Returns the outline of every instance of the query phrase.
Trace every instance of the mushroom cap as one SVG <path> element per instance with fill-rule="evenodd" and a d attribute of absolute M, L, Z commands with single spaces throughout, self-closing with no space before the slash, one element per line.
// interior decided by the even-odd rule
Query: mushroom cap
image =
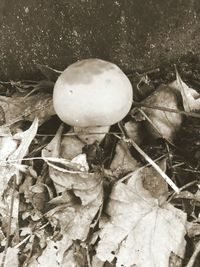
<path fill-rule="evenodd" d="M 88 59 L 76 62 L 65 69 L 62 74 L 58 78 L 54 86 L 53 99 L 54 109 L 62 121 L 72 126 L 84 127 L 97 126 L 106 126 L 114 124 L 124 118 L 130 110 L 132 103 L 132 86 L 126 75 L 121 71 L 119 67 L 112 63 L 102 60 L 93 58 L 95 59 Z"/>

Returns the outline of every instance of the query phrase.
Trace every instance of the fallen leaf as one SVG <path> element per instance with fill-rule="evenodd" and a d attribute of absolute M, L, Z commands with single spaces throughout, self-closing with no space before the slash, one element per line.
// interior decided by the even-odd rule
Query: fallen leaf
<path fill-rule="evenodd" d="M 139 267 L 149 267 L 156 266 L 169 267 L 169 258 L 172 251 L 180 257 L 183 258 L 186 244 L 184 237 L 186 233 L 185 227 L 186 219 L 186 214 L 182 211 L 173 207 L 172 205 L 166 202 L 161 206 L 159 206 L 158 200 L 151 195 L 143 186 L 140 172 L 136 171 L 126 184 L 119 182 L 114 186 L 110 196 L 110 200 L 108 204 L 107 213 L 110 219 L 103 225 L 99 235 L 100 239 L 96 250 L 98 258 L 102 261 L 107 261 L 112 262 L 116 257 L 116 267 L 132 267 L 134 264 Z"/>
<path fill-rule="evenodd" d="M 86 239 L 92 224 L 93 220 L 102 204 L 102 197 L 103 196 L 99 195 L 94 202 L 84 206 L 73 201 L 60 205 L 46 213 L 46 216 L 54 227 L 59 226 L 61 229 L 61 234 L 64 236 L 68 236 L 71 240 L 75 240 L 77 239 L 83 241 Z"/>
<path fill-rule="evenodd" d="M 177 110 L 182 109 L 181 104 L 181 97 L 179 91 L 170 85 L 160 85 L 154 92 L 143 101 L 144 107 L 142 107 L 142 111 L 144 111 L 146 115 L 150 119 L 145 119 L 144 124 L 147 131 L 147 138 L 154 138 L 152 139 L 163 138 L 172 141 L 181 125 L 183 119 L 181 114 L 157 109 L 156 105 L 162 108 L 168 108 Z M 154 108 L 148 108 L 144 105 L 149 106 Z"/>
<path fill-rule="evenodd" d="M 143 182 L 143 187 L 150 192 L 151 196 L 158 199 L 163 197 L 167 197 L 168 195 L 168 185 L 166 181 L 161 176 L 153 167 L 144 167 L 141 171 L 142 178 Z M 157 163 L 160 168 L 165 172 L 166 172 L 166 159 L 164 159 L 157 162 Z"/>
<path fill-rule="evenodd" d="M 38 122 L 37 117 L 31 126 L 27 131 L 20 133 L 20 144 L 9 156 L 3 152 L 1 156 L 7 157 L 0 163 L 0 172 L 1 176 L 0 183 L 0 195 L 1 199 L 0 206 L 0 214 L 2 218 L 1 221 L 2 226 L 2 230 L 6 233 L 10 226 L 10 235 L 17 235 L 19 227 L 18 225 L 19 201 L 19 194 L 16 189 L 14 185 L 16 183 L 9 183 L 12 177 L 16 177 L 14 178 L 18 183 L 21 176 L 20 177 L 20 172 L 18 167 L 26 154 L 27 154 L 29 146 L 36 134 L 38 126 Z M 13 136 L 9 143 L 13 146 L 12 142 L 11 140 L 15 138 Z M 17 162 L 17 168 L 15 167 Z M 13 219 L 10 221 L 10 217 Z M 12 206 L 12 211 L 10 210 Z M 4 138 L 6 137 L 1 137 Z"/>
<path fill-rule="evenodd" d="M 140 165 L 139 164 L 136 159 L 134 159 L 129 150 L 128 145 L 127 143 L 122 140 L 119 140 L 117 144 L 116 149 L 115 155 L 113 159 L 111 164 L 110 169 L 117 178 L 122 177 L 128 173 L 135 170 L 136 167 Z"/>
<path fill-rule="evenodd" d="M 14 140 L 13 135 L 12 137 L 11 133 L 7 133 L 9 134 L 5 136 L 0 136 L 0 159 L 1 161 L 5 161 L 16 149 L 18 145 L 16 140 Z"/>
<path fill-rule="evenodd" d="M 187 222 L 187 235 L 191 238 L 193 238 L 200 235 L 200 226 L 199 222 Z"/>
<path fill-rule="evenodd" d="M 7 250 L 6 257 L 4 264 L 4 267 L 16 267 L 20 266 L 17 264 L 19 264 L 18 259 L 18 255 L 19 249 L 17 248 L 13 248 L 9 247 Z M 5 252 L 3 252 L 1 253 L 0 254 L 0 262 L 1 264 L 3 259 L 4 253 Z"/>
<path fill-rule="evenodd" d="M 38 119 L 36 118 L 29 129 L 26 131 L 22 133 L 15 135 L 15 137 L 19 138 L 21 142 L 17 148 L 14 152 L 10 154 L 6 161 L 2 161 L 0 164 L 0 173 L 2 178 L 0 180 L 0 196 L 1 198 L 7 186 L 9 181 L 12 176 L 19 172 L 19 169 L 15 167 L 14 163 L 20 164 L 22 160 L 28 151 L 28 149 L 31 143 L 37 132 L 38 126 Z"/>
<path fill-rule="evenodd" d="M 42 156 L 45 158 L 49 158 L 47 162 L 49 166 L 49 173 L 50 177 L 53 181 L 58 194 L 67 190 L 73 190 L 74 194 L 79 197 L 83 205 L 87 205 L 96 199 L 99 195 L 102 195 L 102 174 L 97 172 L 93 173 L 88 173 L 88 165 L 86 159 L 86 155 L 82 153 L 73 160 L 63 159 L 60 153 L 60 149 L 62 129 L 60 128 L 55 136 L 52 140 L 42 152 Z M 55 156 L 58 157 L 57 159 L 58 164 L 55 164 L 56 162 L 51 161 L 50 158 Z M 82 157 L 82 163 L 77 162 L 77 158 Z M 85 157 L 85 159 L 83 162 L 83 157 Z M 84 162 L 84 165 L 81 164 Z"/>
<path fill-rule="evenodd" d="M 176 80 L 170 85 L 172 86 L 178 90 L 179 90 L 182 96 L 184 110 L 187 112 L 197 111 L 200 110 L 200 95 L 198 92 L 191 88 L 185 83 L 184 83 L 179 74 L 176 68 Z"/>
<path fill-rule="evenodd" d="M 87 237 L 93 220 L 101 206 L 103 201 L 103 179 L 101 172 L 90 173 L 85 154 L 80 154 L 71 160 L 62 158 L 62 151 L 66 149 L 60 150 L 62 131 L 62 127 L 60 127 L 56 135 L 42 152 L 42 155 L 49 165 L 49 175 L 55 186 L 57 194 L 56 200 L 52 199 L 50 203 L 62 203 L 53 209 L 48 211 L 46 215 L 51 223 L 55 226 L 59 225 L 63 236 L 67 235 L 70 239 L 74 240 L 78 239 L 84 241 Z"/>
<path fill-rule="evenodd" d="M 38 128 L 38 118 L 36 117 L 33 122 L 29 129 L 23 132 L 20 132 L 14 135 L 13 138 L 17 140 L 20 140 L 21 142 L 19 146 L 10 156 L 8 160 L 15 160 L 20 163 L 24 157 L 27 153 L 30 145 L 32 141 L 36 135 Z"/>
<path fill-rule="evenodd" d="M 41 124 L 47 120 L 53 115 L 55 114 L 55 112 L 53 106 L 52 95 L 43 93 L 37 93 L 39 94 L 32 95 L 26 98 L 20 96 L 16 96 L 10 97 L 0 96 L 0 104 L 2 107 L 5 114 L 5 120 L 7 125 L 26 119 L 32 121 L 37 117 L 38 117 L 40 125 Z"/>
<path fill-rule="evenodd" d="M 143 129 L 141 127 L 141 123 L 138 122 L 134 120 L 126 122 L 124 126 L 126 130 L 129 137 L 130 138 L 133 140 L 139 145 L 142 143 L 143 139 Z"/>
<path fill-rule="evenodd" d="M 61 142 L 60 148 L 60 152 L 63 158 L 65 158 L 69 160 L 71 160 L 78 155 L 82 153 L 82 149 L 85 144 L 75 136 L 63 136 Z"/>
<path fill-rule="evenodd" d="M 66 250 L 71 246 L 71 241 L 66 237 L 64 238 L 63 238 L 59 241 L 48 240 L 46 248 L 43 250 L 42 255 L 38 257 L 38 258 L 28 265 L 30 267 L 70 267 L 70 265 L 63 264 L 64 259 L 65 255 L 64 255 Z"/>

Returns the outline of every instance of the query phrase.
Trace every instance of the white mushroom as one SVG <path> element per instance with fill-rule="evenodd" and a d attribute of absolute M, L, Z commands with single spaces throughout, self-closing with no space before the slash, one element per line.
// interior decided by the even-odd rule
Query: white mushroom
<path fill-rule="evenodd" d="M 66 68 L 56 81 L 53 94 L 53 102 L 56 113 L 62 121 L 74 127 L 74 131 L 80 139 L 89 144 L 93 143 L 95 140 L 100 141 L 109 130 L 110 126 L 118 122 L 124 118 L 130 110 L 132 103 L 132 87 L 130 82 L 126 75 L 122 72 L 120 68 L 114 64 L 100 59 L 87 59 L 75 63 Z"/>

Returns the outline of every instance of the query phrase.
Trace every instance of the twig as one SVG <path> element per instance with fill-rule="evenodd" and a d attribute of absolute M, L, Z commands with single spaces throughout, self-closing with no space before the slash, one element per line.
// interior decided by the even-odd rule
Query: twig
<path fill-rule="evenodd" d="M 157 68 L 153 68 L 145 71 L 142 73 L 136 72 L 138 76 L 143 76 L 148 75 L 154 73 L 156 73 L 160 71 L 160 69 L 158 66 Z"/>
<path fill-rule="evenodd" d="M 182 191 L 187 188 L 197 183 L 199 181 L 196 180 L 191 182 L 190 182 L 180 188 L 179 190 Z M 168 198 L 167 202 L 169 202 L 173 199 L 176 194 L 176 192 L 173 192 L 169 198 Z"/>
<path fill-rule="evenodd" d="M 16 117 L 13 119 L 8 123 L 1 125 L 0 128 L 3 127 L 8 127 L 22 120 L 26 117 L 30 116 L 33 113 L 37 111 L 41 111 L 46 108 L 52 104 L 50 100 L 48 103 L 42 106 L 36 108 L 32 110 L 27 112 L 27 111 L 21 115 Z"/>
<path fill-rule="evenodd" d="M 86 245 L 86 251 L 87 261 L 88 267 L 92 267 L 90 258 L 88 245 Z"/>
<path fill-rule="evenodd" d="M 200 241 L 199 241 L 196 246 L 195 251 L 194 250 L 193 254 L 190 259 L 187 265 L 185 266 L 188 267 L 193 267 L 196 259 L 198 255 L 200 252 Z"/>
<path fill-rule="evenodd" d="M 153 160 L 137 145 L 134 140 L 129 137 L 127 132 L 125 128 L 123 127 L 122 123 L 118 123 L 119 127 L 124 135 L 124 141 L 131 144 L 143 157 L 147 162 L 151 164 L 151 165 L 161 176 L 172 188 L 177 194 L 178 192 L 179 194 L 180 190 L 175 184 L 168 176 Z M 123 138 L 119 137 L 117 137 L 121 139 Z"/>
<path fill-rule="evenodd" d="M 166 138 L 162 135 L 157 127 L 147 115 L 141 108 L 138 109 L 139 111 L 151 125 L 153 128 L 158 134 L 161 138 L 165 139 L 168 143 L 174 147 L 176 146 L 170 141 L 170 140 Z"/>
<path fill-rule="evenodd" d="M 138 108 L 137 110 L 142 114 L 147 121 L 151 124 L 155 131 L 159 134 L 161 138 L 164 138 L 163 135 L 162 135 L 157 127 L 152 121 L 146 114 L 142 109 L 143 108 Z"/>
<path fill-rule="evenodd" d="M 33 235 L 31 234 L 28 235 L 28 236 L 24 238 L 21 242 L 16 245 L 15 248 L 18 248 L 22 245 L 29 239 L 31 239 L 29 238 Z"/>
<path fill-rule="evenodd" d="M 97 134 L 106 134 L 108 135 L 121 134 L 121 132 L 95 132 L 96 135 Z M 54 134 L 38 134 L 35 136 L 42 137 L 47 137 L 45 136 L 49 137 L 53 137 L 56 135 Z M 77 133 L 73 132 L 70 132 L 62 134 L 62 136 L 77 136 Z M 89 135 L 95 134 L 94 133 L 86 133 Z"/>
<path fill-rule="evenodd" d="M 131 142 L 132 146 L 143 156 L 145 160 L 151 164 L 152 166 L 161 176 L 172 188 L 177 194 L 178 192 L 179 194 L 180 190 L 175 184 L 161 168 L 146 154 L 134 141 L 129 139 L 129 140 L 126 141 Z"/>
<path fill-rule="evenodd" d="M 136 171 L 140 171 L 152 165 L 148 163 L 147 164 L 141 167 L 140 168 L 129 173 L 123 177 L 116 181 L 116 183 L 120 183 L 119 182 L 121 183 L 130 178 L 135 172 Z M 156 162 L 164 158 L 165 158 L 166 155 L 163 155 L 159 157 L 160 158 L 155 159 L 155 163 Z"/>
<path fill-rule="evenodd" d="M 160 106 L 154 105 L 156 106 L 152 106 L 147 104 L 137 102 L 133 102 L 133 107 L 140 107 L 141 109 L 144 108 L 155 109 L 168 112 L 177 113 L 192 117 L 199 118 L 200 118 L 200 114 L 198 113 L 192 112 L 188 112 L 180 110 L 168 108 Z"/>

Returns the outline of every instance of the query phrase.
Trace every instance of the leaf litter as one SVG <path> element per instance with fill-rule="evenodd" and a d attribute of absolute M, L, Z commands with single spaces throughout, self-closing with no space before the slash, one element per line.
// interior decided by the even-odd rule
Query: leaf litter
<path fill-rule="evenodd" d="M 145 159 L 138 155 L 131 144 L 123 136 L 123 130 L 121 137 L 117 133 L 118 141 L 111 142 L 117 135 L 107 135 L 106 141 L 101 144 L 95 144 L 88 149 L 72 132 L 62 125 L 52 139 L 47 134 L 45 147 L 38 150 L 34 148 L 41 137 L 36 137 L 41 128 L 54 114 L 51 90 L 54 83 L 60 72 L 46 66 L 37 65 L 40 70 L 48 80 L 36 82 L 32 81 L 12 82 L 12 86 L 17 89 L 12 96 L 0 96 L 1 112 L 0 143 L 1 141 L 0 158 L 1 162 L 0 171 L 2 178 L 0 182 L 1 201 L 0 210 L 1 217 L 0 240 L 0 257 L 1 267 L 11 266 L 15 267 L 19 266 L 86 267 L 112 266 L 123 267 L 136 266 L 140 267 L 173 266 L 193 266 L 198 259 L 198 242 L 193 255 L 188 256 L 185 235 L 192 240 L 199 236 L 199 197 L 198 192 L 187 191 L 192 185 L 193 191 L 198 182 L 191 166 L 176 147 L 176 137 L 184 122 L 184 115 L 191 115 L 199 110 L 199 93 L 183 82 L 176 69 L 176 81 L 161 86 L 146 98 L 144 91 L 140 107 L 134 107 L 130 114 L 132 118 L 128 118 L 124 125 L 129 137 L 144 149 L 153 159 L 164 173 L 168 173 L 172 180 L 183 185 L 180 194 L 173 194 L 162 177 L 152 166 L 144 165 Z M 179 177 L 175 170 L 182 167 L 191 170 L 193 182 L 185 191 L 185 176 Z M 149 92 L 152 88 L 152 79 L 157 80 L 150 72 L 148 79 L 149 83 L 145 85 Z M 157 141 L 160 137 L 165 141 L 160 152 Z M 32 122 L 31 126 L 24 129 L 24 121 Z M 106 155 L 96 156 L 97 151 L 103 151 Z M 35 156 L 31 158 L 31 151 L 35 151 Z M 186 205 L 186 201 L 192 201 L 190 206 Z M 103 162 L 98 162 L 97 158 L 103 158 Z M 143 90 L 141 82 L 139 90 Z M 109 151 L 116 151 L 112 155 Z M 151 89 L 147 88 L 150 83 Z M 178 103 L 176 98 L 178 94 Z M 161 155 L 162 159 L 158 160 Z"/>
<path fill-rule="evenodd" d="M 129 267 L 134 265 L 139 266 L 168 266 L 170 254 L 172 251 L 181 258 L 183 258 L 185 249 L 185 242 L 184 237 L 186 233 L 185 229 L 186 217 L 185 213 L 175 208 L 170 204 L 165 202 L 164 204 L 160 206 L 158 199 L 151 196 L 149 191 L 145 190 L 142 181 L 143 172 L 139 168 L 131 177 L 126 184 L 122 183 L 117 183 L 113 188 L 110 196 L 110 200 L 106 211 L 109 217 L 109 221 L 105 223 L 99 233 L 100 241 L 97 247 L 97 256 L 103 261 L 107 261 L 112 262 L 115 257 L 116 259 L 116 266 L 125 266 Z"/>

